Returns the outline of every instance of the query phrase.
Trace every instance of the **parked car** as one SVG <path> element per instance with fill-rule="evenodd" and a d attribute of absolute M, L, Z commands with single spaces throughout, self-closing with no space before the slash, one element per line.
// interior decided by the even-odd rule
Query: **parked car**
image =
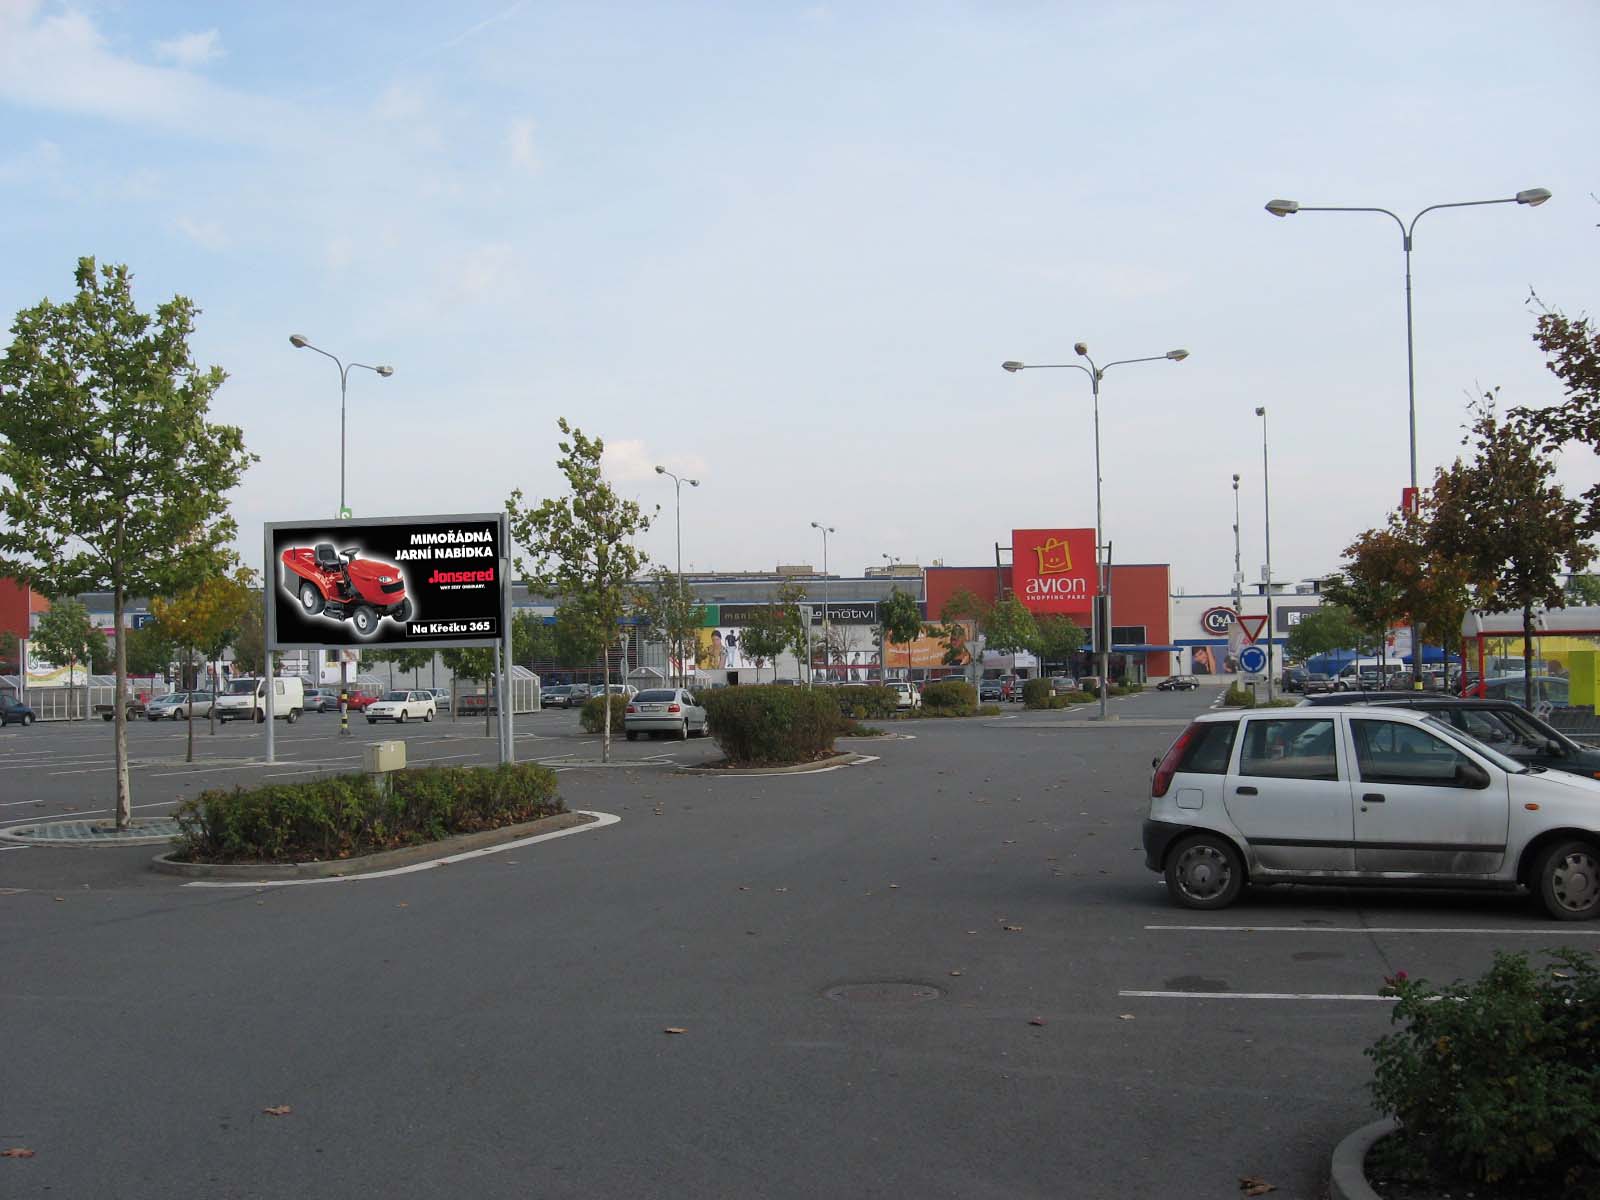
<path fill-rule="evenodd" d="M 707 714 L 688 690 L 676 688 L 659 688 L 640 691 L 630 697 L 624 715 L 624 729 L 627 740 L 634 740 L 641 734 L 672 733 L 683 740 L 693 736 L 705 736 L 707 732 Z"/>
<path fill-rule="evenodd" d="M 1332 693 L 1334 689 L 1334 678 L 1328 674 L 1323 672 L 1308 672 L 1302 687 L 1302 694 L 1307 695 Z"/>
<path fill-rule="evenodd" d="M 0 696 L 0 727 L 12 724 L 19 724 L 25 727 L 29 726 L 38 718 L 34 709 L 10 696 Z"/>
<path fill-rule="evenodd" d="M 885 686 L 896 692 L 896 710 L 913 710 L 922 706 L 922 697 L 919 691 L 910 684 L 903 682 L 891 682 Z"/>
<path fill-rule="evenodd" d="M 265 722 L 267 679 L 246 677 L 230 681 L 225 691 L 217 697 L 214 707 L 218 721 L 225 724 L 236 719 Z M 303 683 L 298 677 L 275 677 L 270 681 L 273 688 L 273 709 L 275 718 L 294 724 L 303 710 Z"/>
<path fill-rule="evenodd" d="M 207 717 L 212 710 L 214 697 L 212 692 L 173 692 L 148 703 L 145 709 L 145 716 L 151 721 L 166 719 L 181 721 L 187 720 L 191 713 L 196 717 Z"/>
<path fill-rule="evenodd" d="M 1155 686 L 1157 691 L 1173 691 L 1194 690 L 1200 686 L 1198 678 L 1193 675 L 1173 675 L 1164 679 Z"/>
<path fill-rule="evenodd" d="M 1530 768 L 1429 713 L 1398 707 L 1362 704 L 1204 714 L 1191 723 L 1156 764 L 1143 839 L 1147 867 L 1164 875 L 1170 897 L 1185 908 L 1218 909 L 1237 901 L 1247 883 L 1423 885 L 1508 890 L 1526 886 L 1556 919 L 1577 920 L 1600 916 L 1600 780 Z"/>
<path fill-rule="evenodd" d="M 304 703 L 306 712 L 321 712 L 337 711 L 339 704 L 337 691 L 333 689 L 317 688 L 311 688 L 304 691 Z"/>
<path fill-rule="evenodd" d="M 490 694 L 479 692 L 463 694 L 460 698 L 460 715 L 468 715 L 483 716 L 485 712 L 498 713 L 498 705 L 494 696 Z"/>
<path fill-rule="evenodd" d="M 1558 707 L 1568 707 L 1570 694 L 1570 684 L 1568 678 L 1535 674 L 1533 678 L 1534 704 L 1529 706 L 1526 701 L 1526 680 L 1521 676 L 1494 677 L 1483 682 L 1481 698 L 1507 700 L 1530 707 L 1545 703 Z"/>
<path fill-rule="evenodd" d="M 441 712 L 451 712 L 451 698 L 448 689 L 432 688 L 427 689 L 419 689 L 429 693 L 435 699 L 436 711 Z"/>
<path fill-rule="evenodd" d="M 1525 765 L 1570 773 L 1600 779 L 1600 750 L 1580 744 L 1513 701 L 1466 698 L 1415 691 L 1335 695 L 1301 703 L 1301 707 L 1361 705 L 1401 708 L 1432 714 L 1461 731 Z"/>
<path fill-rule="evenodd" d="M 346 708 L 353 713 L 363 711 L 379 700 L 380 696 L 376 693 L 352 689 L 347 693 Z"/>
<path fill-rule="evenodd" d="M 1304 667 L 1296 666 L 1283 668 L 1280 683 L 1280 690 L 1285 693 L 1302 692 L 1308 673 Z"/>
<path fill-rule="evenodd" d="M 554 685 L 550 687 L 541 689 L 540 698 L 540 709 L 553 707 L 566 708 L 571 707 L 571 700 L 573 693 L 573 685 Z"/>
<path fill-rule="evenodd" d="M 1051 690 L 1053 695 L 1061 695 L 1079 690 L 1079 683 L 1077 679 L 1064 675 L 1055 675 L 1050 677 Z"/>
<path fill-rule="evenodd" d="M 403 724 L 409 719 L 419 718 L 426 722 L 433 721 L 436 710 L 436 704 L 431 692 L 424 690 L 392 690 L 366 708 L 365 715 L 369 724 L 375 724 L 381 720 L 388 720 Z"/>
<path fill-rule="evenodd" d="M 979 698 L 981 702 L 1000 701 L 1006 698 L 1006 689 L 1002 681 L 998 679 L 984 679 L 979 686 Z M 1018 691 L 1020 695 L 1020 687 Z"/>

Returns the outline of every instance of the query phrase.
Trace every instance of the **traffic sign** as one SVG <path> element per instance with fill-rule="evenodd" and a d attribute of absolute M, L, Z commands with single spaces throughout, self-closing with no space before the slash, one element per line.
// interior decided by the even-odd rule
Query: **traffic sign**
<path fill-rule="evenodd" d="M 1249 674 L 1259 674 L 1265 671 L 1267 664 L 1267 652 L 1261 647 L 1253 643 L 1242 648 L 1237 659 L 1241 670 Z"/>
<path fill-rule="evenodd" d="M 1257 616 L 1239 616 L 1239 624 L 1246 644 L 1253 644 L 1259 638 L 1266 626 L 1267 618 L 1264 614 Z"/>

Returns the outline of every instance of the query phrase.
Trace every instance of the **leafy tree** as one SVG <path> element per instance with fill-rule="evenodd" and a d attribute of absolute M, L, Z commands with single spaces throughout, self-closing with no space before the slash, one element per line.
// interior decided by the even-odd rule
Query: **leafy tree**
<path fill-rule="evenodd" d="M 751 659 L 756 668 L 758 684 L 762 665 L 769 662 L 773 665 L 774 680 L 776 676 L 776 660 L 786 647 L 790 639 L 790 633 L 786 616 L 778 607 L 769 605 L 758 610 L 754 619 L 745 626 L 742 636 L 742 644 L 745 656 Z"/>
<path fill-rule="evenodd" d="M 491 713 L 493 701 L 491 682 L 499 668 L 497 647 L 484 647 L 453 648 L 440 651 L 441 660 L 455 678 L 463 678 L 484 684 L 485 694 L 485 737 L 493 736 Z M 458 697 L 453 695 L 451 709 L 453 718 L 459 714 Z"/>
<path fill-rule="evenodd" d="M 1576 574 L 1569 577 L 1566 586 L 1567 606 L 1591 606 L 1600 605 L 1600 576 L 1592 574 Z"/>
<path fill-rule="evenodd" d="M 975 668 L 980 664 L 984 645 L 983 633 L 989 621 L 992 606 L 967 589 L 958 589 L 946 602 L 939 613 L 941 625 L 939 635 L 946 648 L 942 660 L 948 665 L 972 664 Z"/>
<path fill-rule="evenodd" d="M 262 604 L 255 590 L 256 574 L 247 567 L 236 566 L 232 574 L 216 573 L 170 597 L 151 597 L 151 610 L 162 636 L 182 649 L 186 665 L 190 670 L 184 681 L 186 687 L 193 687 L 192 660 L 194 652 L 202 654 L 207 662 L 216 662 L 252 617 L 258 630 L 262 619 Z M 189 725 L 187 761 L 193 761 L 193 709 L 190 705 L 185 714 Z M 215 735 L 215 708 L 213 704 L 208 720 L 210 732 Z"/>
<path fill-rule="evenodd" d="M 1340 604 L 1328 603 L 1311 612 L 1304 614 L 1290 632 L 1285 645 L 1286 654 L 1291 658 L 1308 659 L 1315 656 L 1358 647 L 1365 639 L 1362 631 L 1351 612 Z"/>
<path fill-rule="evenodd" d="M 912 642 L 922 634 L 923 622 L 919 604 L 911 594 L 901 591 L 896 587 L 879 607 L 879 616 L 884 635 L 883 666 L 884 676 L 887 680 L 889 642 L 905 646 L 907 680 L 911 676 Z"/>
<path fill-rule="evenodd" d="M 402 649 L 390 651 L 390 661 L 395 668 L 403 674 L 412 673 L 414 684 L 416 674 L 433 662 L 433 651 L 421 649 Z"/>
<path fill-rule="evenodd" d="M 55 666 L 68 668 L 68 689 L 74 687 L 77 668 L 89 664 L 97 646 L 104 648 L 105 635 L 93 625 L 85 606 L 70 596 L 52 600 L 50 611 L 41 615 L 31 635 L 31 642 L 36 651 Z"/>
<path fill-rule="evenodd" d="M 1501 422 L 1495 410 L 1495 392 L 1488 393 L 1475 407 L 1472 431 L 1475 453 L 1471 463 L 1458 462 L 1439 473 L 1433 492 L 1434 515 L 1429 542 L 1443 553 L 1461 560 L 1479 583 L 1487 603 L 1523 612 L 1525 697 L 1533 700 L 1533 611 L 1539 606 L 1558 607 L 1564 602 L 1564 575 L 1582 571 L 1594 557 L 1582 503 L 1567 497 L 1555 479 L 1555 463 L 1530 437 L 1521 421 Z"/>
<path fill-rule="evenodd" d="M 546 624 L 542 616 L 532 611 L 514 614 L 512 624 L 513 662 L 531 669 L 538 663 L 554 660 L 557 656 L 557 645 L 554 627 Z"/>
<path fill-rule="evenodd" d="M 607 645 L 603 631 L 581 600 L 574 599 L 563 604 L 557 612 L 554 634 L 558 660 L 564 665 L 586 664 L 590 667 L 597 663 Z"/>
<path fill-rule="evenodd" d="M 177 655 L 177 647 L 156 623 L 150 623 L 142 628 L 126 631 L 128 672 L 133 676 L 146 676 L 165 675 Z"/>
<path fill-rule="evenodd" d="M 809 682 L 813 666 L 810 660 L 811 629 L 803 607 L 807 601 L 807 592 L 803 585 L 793 580 L 778 585 L 773 606 L 780 618 L 785 634 L 784 648 L 791 652 L 798 663 L 804 663 L 807 682 Z"/>
<path fill-rule="evenodd" d="M 166 594 L 221 567 L 236 529 L 225 500 L 250 462 L 239 428 L 208 423 L 209 404 L 225 376 L 220 367 L 198 368 L 187 345 L 198 309 L 181 295 L 159 306 L 153 317 L 135 307 L 129 270 L 84 257 L 76 265 L 76 296 L 60 305 L 46 300 L 17 314 L 0 372 L 0 572 L 60 595 L 101 588 L 112 592 L 114 629 L 122 631 L 128 594 Z M 114 708 L 116 826 L 127 827 L 131 814 L 125 711 L 120 701 Z M 127 688 L 126 638 L 117 637 L 115 671 L 118 700 Z"/>
<path fill-rule="evenodd" d="M 579 602 L 602 643 L 603 680 L 609 693 L 610 671 L 609 651 L 616 643 L 634 596 L 634 584 L 646 561 L 645 553 L 633 544 L 634 537 L 650 528 L 651 519 L 637 502 L 619 498 L 601 472 L 602 439 L 590 439 L 563 418 L 557 422 L 565 440 L 559 443 L 558 467 L 568 482 L 569 495 L 544 499 L 537 507 L 527 508 L 520 488 L 506 500 L 513 537 L 531 557 L 531 571 L 518 559 L 517 566 L 533 588 Z M 602 732 L 602 761 L 608 761 L 611 735 L 610 705 L 606 703 Z"/>
<path fill-rule="evenodd" d="M 686 686 L 686 678 L 705 610 L 689 593 L 682 577 L 663 567 L 658 567 L 636 597 L 635 605 L 645 620 L 645 635 L 668 646 L 670 660 L 678 664 L 679 686 Z"/>
<path fill-rule="evenodd" d="M 21 658 L 21 639 L 12 631 L 0 631 L 0 673 L 15 673 L 21 676 L 23 669 Z"/>
<path fill-rule="evenodd" d="M 1035 618 L 1039 634 L 1039 655 L 1045 663 L 1072 661 L 1090 641 L 1090 634 L 1069 617 L 1058 613 L 1048 613 Z"/>
<path fill-rule="evenodd" d="M 991 608 L 985 629 L 987 649 L 1006 654 L 1024 652 L 1037 653 L 1041 644 L 1041 636 L 1037 623 L 1031 612 L 1015 597 L 1006 597 Z"/>
<path fill-rule="evenodd" d="M 1527 430 L 1546 450 L 1553 451 L 1574 440 L 1600 455 L 1600 333 L 1586 316 L 1569 317 L 1559 311 L 1547 309 L 1533 298 L 1540 311 L 1533 340 L 1547 354 L 1546 366 L 1561 382 L 1566 398 L 1561 404 L 1537 410 L 1515 408 L 1507 415 L 1512 423 Z M 1586 524 L 1600 528 L 1600 483 L 1584 492 Z"/>

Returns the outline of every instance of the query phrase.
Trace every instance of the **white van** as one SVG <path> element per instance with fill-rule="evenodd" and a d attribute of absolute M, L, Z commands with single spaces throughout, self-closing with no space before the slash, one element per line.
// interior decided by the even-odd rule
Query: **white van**
<path fill-rule="evenodd" d="M 1382 690 L 1385 683 L 1385 673 L 1402 669 L 1404 665 L 1397 661 L 1382 663 L 1377 658 L 1362 658 L 1346 664 L 1334 678 L 1334 691 Z"/>
<path fill-rule="evenodd" d="M 264 722 L 266 718 L 266 680 L 258 678 L 242 678 L 231 681 L 224 692 L 217 697 L 214 708 L 217 718 L 224 723 L 236 718 Z M 273 678 L 273 710 L 276 717 L 293 724 L 304 710 L 304 684 L 298 677 L 281 678 Z"/>

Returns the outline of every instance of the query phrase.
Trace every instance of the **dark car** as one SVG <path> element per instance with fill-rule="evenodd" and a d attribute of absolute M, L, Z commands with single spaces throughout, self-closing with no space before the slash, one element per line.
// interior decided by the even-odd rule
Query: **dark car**
<path fill-rule="evenodd" d="M 1518 702 L 1525 703 L 1526 680 L 1520 675 L 1489 678 L 1482 685 L 1483 698 Z M 1563 677 L 1535 675 L 1533 681 L 1535 703 L 1547 703 L 1554 706 L 1564 707 L 1569 704 L 1569 680 Z"/>
<path fill-rule="evenodd" d="M 551 687 L 541 689 L 540 698 L 540 708 L 555 707 L 569 708 L 573 689 L 572 685 L 555 685 Z"/>
<path fill-rule="evenodd" d="M 1198 678 L 1192 675 L 1173 675 L 1162 680 L 1155 686 L 1158 691 L 1170 691 L 1193 690 L 1200 686 Z"/>
<path fill-rule="evenodd" d="M 1334 679 L 1329 674 L 1321 672 L 1308 672 L 1302 684 L 1301 689 L 1304 695 L 1323 694 L 1329 694 L 1335 691 Z"/>
<path fill-rule="evenodd" d="M 0 697 L 0 727 L 16 723 L 25 727 L 31 725 L 37 718 L 35 711 L 29 706 L 9 696 Z"/>
<path fill-rule="evenodd" d="M 979 686 L 979 701 L 999 701 L 1005 698 L 1005 687 L 1000 679 L 984 679 Z"/>
<path fill-rule="evenodd" d="M 1307 670 L 1302 667 L 1285 667 L 1282 673 L 1280 687 L 1284 693 L 1302 692 L 1308 676 Z"/>
<path fill-rule="evenodd" d="M 1409 708 L 1424 711 L 1525 765 L 1546 768 L 1600 779 L 1600 750 L 1582 746 L 1512 701 L 1459 698 L 1434 693 L 1414 692 L 1333 693 L 1302 701 L 1301 706 L 1368 705 Z"/>

